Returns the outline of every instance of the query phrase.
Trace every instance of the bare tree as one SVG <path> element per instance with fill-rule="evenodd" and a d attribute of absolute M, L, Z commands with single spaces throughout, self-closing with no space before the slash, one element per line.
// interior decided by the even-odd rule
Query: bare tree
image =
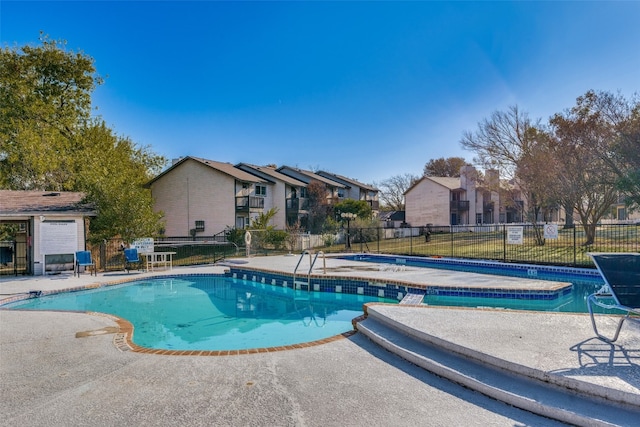
<path fill-rule="evenodd" d="M 499 188 L 493 188 L 492 191 L 501 191 L 507 204 L 517 207 L 522 206 L 509 198 L 510 195 L 521 195 L 527 201 L 526 212 L 522 212 L 523 216 L 536 226 L 541 212 L 549 208 L 554 203 L 554 194 L 549 184 L 550 168 L 554 164 L 548 162 L 545 146 L 547 139 L 539 121 L 531 122 L 527 113 L 523 112 L 516 106 L 512 106 L 506 111 L 496 111 L 488 118 L 479 123 L 476 132 L 465 132 L 461 141 L 462 147 L 475 153 L 474 162 L 488 169 L 498 170 L 501 176 L 512 184 L 510 191 L 503 191 Z M 539 245 L 545 244 L 541 233 L 537 233 Z"/>
<path fill-rule="evenodd" d="M 315 233 L 320 233 L 323 229 L 326 220 L 330 215 L 331 208 L 327 199 L 329 194 L 325 184 L 317 180 L 313 180 L 307 185 L 308 205 L 308 231 Z"/>
<path fill-rule="evenodd" d="M 382 203 L 383 210 L 396 211 L 403 211 L 405 207 L 404 200 L 404 194 L 413 184 L 419 180 L 419 176 L 407 173 L 406 174 L 393 176 L 379 183 L 374 183 L 374 186 L 380 190 L 379 197 Z"/>

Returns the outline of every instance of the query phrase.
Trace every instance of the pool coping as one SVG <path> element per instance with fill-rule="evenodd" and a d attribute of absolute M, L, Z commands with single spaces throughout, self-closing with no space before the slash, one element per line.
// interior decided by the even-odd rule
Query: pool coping
<path fill-rule="evenodd" d="M 364 314 L 351 320 L 352 330 L 318 340 L 281 346 L 231 350 L 183 350 L 157 349 L 141 346 L 133 342 L 134 330 L 133 324 L 127 320 L 113 314 L 91 311 L 55 310 L 43 310 L 41 311 L 79 313 L 101 317 L 108 318 L 117 324 L 117 330 L 114 334 L 113 344 L 120 352 L 129 351 L 137 353 L 162 355 L 167 356 L 226 356 L 277 352 L 312 347 L 325 344 L 350 337 L 356 333 L 356 323 L 364 319 Z M 103 283 L 92 283 L 84 285 L 45 291 L 27 292 L 0 299 L 0 310 L 25 311 L 18 308 L 6 307 L 6 305 L 36 297 L 97 289 L 126 284 L 149 279 L 167 279 L 187 276 L 206 277 L 230 277 L 228 273 L 172 273 L 171 274 L 159 275 L 143 279 L 134 277 Z"/>
<path fill-rule="evenodd" d="M 416 283 L 411 281 L 385 278 L 373 278 L 354 275 L 335 275 L 309 274 L 297 276 L 308 280 L 307 286 L 314 285 L 314 291 L 340 293 L 388 298 L 400 302 L 408 295 L 426 295 L 433 292 L 448 296 L 486 296 L 487 292 L 498 291 L 506 298 L 513 298 L 512 294 L 507 295 L 504 288 L 494 288 L 484 287 L 480 293 L 477 288 L 473 289 L 464 286 L 456 287 Z M 129 351 L 148 354 L 194 356 L 217 356 L 260 353 L 282 351 L 310 347 L 349 337 L 357 331 L 356 324 L 366 316 L 364 315 L 352 319 L 353 330 L 319 340 L 284 346 L 268 347 L 234 350 L 183 350 L 157 349 L 141 346 L 133 342 L 134 326 L 127 320 L 111 314 L 87 311 L 82 313 L 109 317 L 119 326 L 114 338 L 114 345 L 121 351 Z M 241 262 L 226 261 L 216 264 L 225 268 L 222 273 L 209 273 L 179 272 L 173 271 L 147 277 L 155 279 L 163 279 L 187 276 L 229 277 L 250 280 L 260 283 L 295 289 L 301 289 L 299 281 L 293 284 L 294 275 L 278 270 L 251 266 Z M 4 307 L 8 304 L 38 296 L 45 296 L 60 293 L 82 291 L 125 284 L 147 279 L 136 276 L 102 283 L 96 282 L 78 286 L 24 293 L 0 299 L 0 310 L 20 310 Z M 537 289 L 531 295 L 543 295 L 547 298 L 521 298 L 525 299 L 557 299 L 571 291 L 571 283 L 557 282 L 558 286 L 552 289 Z M 326 281 L 354 282 L 348 285 L 338 285 L 332 290 L 326 287 Z M 275 276 L 280 277 L 280 283 L 273 281 Z M 525 295 L 527 290 L 519 289 L 520 294 Z M 392 259 L 399 256 L 387 256 Z M 290 279 L 292 283 L 288 283 L 285 279 Z M 473 295 L 464 295 L 470 291 Z M 246 275 L 256 274 L 250 278 Z"/>

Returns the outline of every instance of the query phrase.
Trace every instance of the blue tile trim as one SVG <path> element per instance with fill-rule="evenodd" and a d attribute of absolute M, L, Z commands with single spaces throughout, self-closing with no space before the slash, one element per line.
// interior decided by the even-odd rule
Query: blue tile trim
<path fill-rule="evenodd" d="M 554 300 L 571 292 L 571 285 L 555 290 L 535 290 L 525 289 L 521 290 L 489 289 L 481 289 L 466 287 L 434 286 L 422 287 L 393 283 L 385 283 L 379 280 L 372 282 L 350 278 L 332 277 L 317 277 L 311 276 L 311 289 L 315 290 L 317 284 L 320 292 L 336 292 L 336 287 L 340 285 L 342 293 L 357 294 L 360 287 L 363 295 L 379 297 L 379 291 L 383 290 L 384 298 L 397 300 L 401 294 L 400 299 L 407 294 L 453 296 L 518 299 L 537 300 Z M 233 266 L 229 270 L 228 275 L 240 279 L 252 280 L 270 285 L 274 279 L 276 286 L 285 286 L 293 289 L 292 275 L 238 267 Z M 296 282 L 306 282 L 306 279 L 300 281 L 297 277 Z M 305 284 L 303 289 L 307 289 Z"/>
<path fill-rule="evenodd" d="M 368 254 L 343 255 L 337 258 L 358 261 L 397 264 L 420 267 L 445 269 L 459 271 L 501 275 L 530 278 L 538 278 L 548 280 L 566 281 L 591 279 L 596 280 L 601 279 L 599 272 L 595 269 L 568 267 L 510 263 L 485 260 L 475 260 L 451 258 L 435 258 L 412 256 L 403 256 Z M 540 277 L 545 275 L 553 276 L 553 278 Z"/>

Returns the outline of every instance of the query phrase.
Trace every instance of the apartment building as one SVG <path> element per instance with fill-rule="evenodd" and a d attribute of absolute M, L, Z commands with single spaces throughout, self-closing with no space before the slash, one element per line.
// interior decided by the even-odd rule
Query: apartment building
<path fill-rule="evenodd" d="M 246 163 L 233 164 L 189 156 L 177 160 L 167 169 L 146 184 L 151 189 L 155 210 L 163 212 L 165 223 L 165 235 L 170 236 L 205 235 L 210 236 L 221 232 L 230 227 L 245 228 L 259 215 L 271 209 L 277 210 L 271 224 L 280 230 L 297 222 L 305 229 L 308 211 L 307 186 L 315 180 L 326 185 L 328 203 L 333 204 L 348 198 L 367 201 L 377 208 L 378 200 L 377 189 L 337 175 L 332 180 L 329 173 L 320 174 L 292 167 L 259 166 Z"/>
<path fill-rule="evenodd" d="M 222 232 L 228 227 L 243 228 L 250 223 L 251 218 L 275 206 L 273 183 L 236 167 L 232 164 L 188 156 L 176 161 L 167 169 L 147 183 L 147 187 L 151 190 L 154 201 L 154 210 L 164 212 L 165 232 L 166 236 L 212 235 Z"/>
<path fill-rule="evenodd" d="M 436 225 L 489 224 L 501 222 L 516 222 L 522 220 L 522 202 L 518 200 L 508 205 L 502 204 L 498 190 L 499 177 L 497 171 L 492 170 L 486 171 L 484 177 L 480 177 L 476 169 L 468 165 L 461 168 L 460 177 L 423 177 L 405 191 L 405 218 L 407 223 L 412 226 Z"/>

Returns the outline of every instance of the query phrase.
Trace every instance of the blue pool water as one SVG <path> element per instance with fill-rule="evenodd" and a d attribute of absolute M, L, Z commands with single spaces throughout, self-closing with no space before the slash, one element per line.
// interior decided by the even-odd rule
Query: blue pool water
<path fill-rule="evenodd" d="M 6 307 L 12 309 L 90 311 L 111 314 L 128 320 L 134 327 L 133 342 L 140 346 L 157 349 L 184 350 L 232 350 L 284 346 L 323 339 L 352 330 L 352 319 L 363 314 L 362 305 L 368 302 L 398 302 L 371 296 L 303 291 L 221 276 L 181 276 L 174 278 L 153 279 L 84 291 L 63 293 L 20 301 Z"/>
<path fill-rule="evenodd" d="M 525 295 L 521 298 L 495 298 L 479 296 L 474 297 L 445 295 L 427 292 L 424 299 L 425 304 L 439 306 L 484 307 L 524 310 L 588 313 L 586 298 L 604 285 L 604 281 L 597 270 L 566 267 L 546 266 L 522 264 L 513 264 L 475 260 L 428 258 L 422 257 L 361 254 L 341 256 L 340 258 L 358 261 L 391 264 L 416 267 L 442 269 L 475 273 L 527 278 L 528 279 L 567 282 L 572 284 L 570 292 L 555 299 L 537 299 L 529 298 Z M 595 312 L 607 312 L 599 307 L 595 307 Z"/>

